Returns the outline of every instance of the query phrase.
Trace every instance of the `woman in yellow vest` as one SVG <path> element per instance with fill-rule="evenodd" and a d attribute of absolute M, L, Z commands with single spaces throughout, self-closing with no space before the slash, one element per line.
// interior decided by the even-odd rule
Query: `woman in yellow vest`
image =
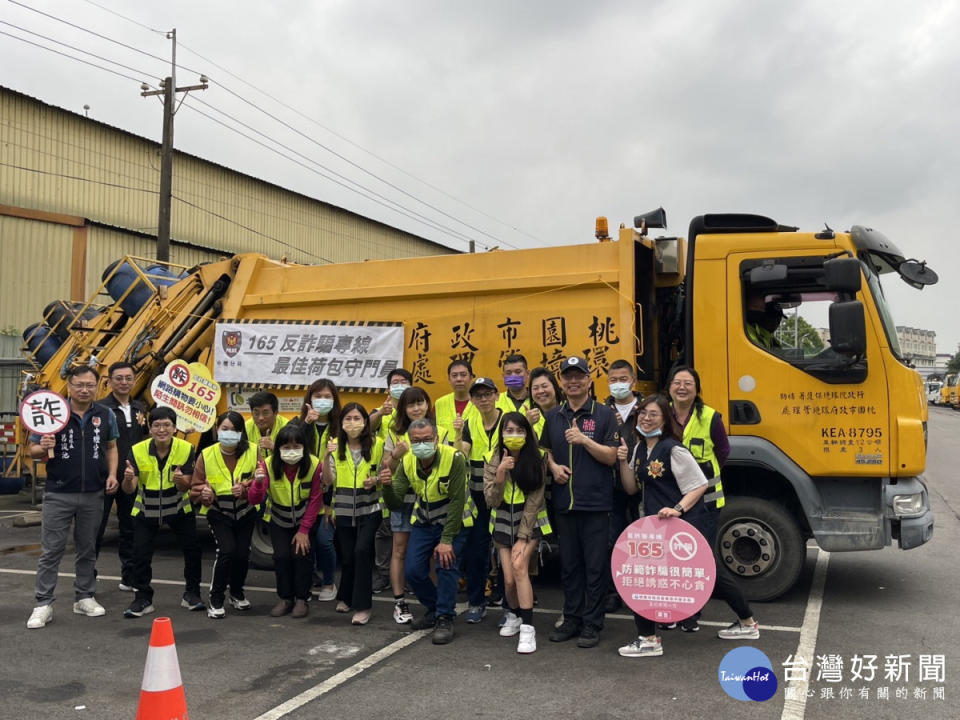
<path fill-rule="evenodd" d="M 500 636 L 509 637 L 519 634 L 517 653 L 527 654 L 536 651 L 535 630 L 533 624 L 533 590 L 528 570 L 541 536 L 550 532 L 544 500 L 545 479 L 543 462 L 536 435 L 526 417 L 517 411 L 503 415 L 499 441 L 487 458 L 484 471 L 484 493 L 486 502 L 491 509 L 490 526 L 494 544 L 498 551 L 509 611 L 500 630 Z"/>
<path fill-rule="evenodd" d="M 255 505 L 267 501 L 264 517 L 267 521 L 272 546 L 277 589 L 279 600 L 270 613 L 271 617 L 280 617 L 289 614 L 296 619 L 307 616 L 312 577 L 312 558 L 310 554 L 310 534 L 323 506 L 322 487 L 322 471 L 319 458 L 306 452 L 304 435 L 299 424 L 290 423 L 281 428 L 276 436 L 274 449 L 267 461 L 261 461 L 255 473 L 255 479 L 248 492 L 248 502 Z"/>
<path fill-rule="evenodd" d="M 385 506 L 382 500 L 377 476 L 383 456 L 383 441 L 371 431 L 369 416 L 361 404 L 353 402 L 345 404 L 341 416 L 337 447 L 329 456 L 323 468 L 324 485 L 333 487 L 333 507 L 336 523 L 335 533 L 341 552 L 341 577 L 336 610 L 343 613 L 353 610 L 352 625 L 364 625 L 369 621 L 372 605 L 372 579 L 375 535 L 385 515 Z"/>
<path fill-rule="evenodd" d="M 421 387 L 409 387 L 403 392 L 398 401 L 396 414 L 389 423 L 384 444 L 384 463 L 392 473 L 396 472 L 405 454 L 410 451 L 409 425 L 416 420 L 426 418 L 435 419 L 429 396 Z M 406 601 L 404 591 L 405 586 L 404 571 L 406 553 L 412 528 L 411 517 L 416 496 L 412 489 L 407 494 L 402 508 L 389 513 L 393 541 L 390 565 L 390 578 L 395 604 L 393 616 L 396 624 L 408 624 L 414 619 Z M 439 444 L 445 444 L 447 431 L 438 426 Z"/>
<path fill-rule="evenodd" d="M 251 604 L 245 597 L 244 587 L 249 566 L 250 543 L 258 517 L 255 507 L 248 503 L 247 496 L 257 464 L 257 448 L 250 444 L 246 435 L 243 418 L 239 413 L 231 411 L 219 416 L 215 427 L 216 443 L 204 449 L 195 463 L 190 492 L 191 503 L 200 504 L 200 514 L 206 517 L 216 543 L 216 554 L 207 613 L 210 618 L 219 619 L 225 617 L 224 602 L 228 584 L 230 589 L 230 604 L 237 610 L 248 610 Z"/>
<path fill-rule="evenodd" d="M 331 441 L 335 445 L 338 432 L 341 407 L 338 389 L 334 382 L 324 377 L 315 381 L 308 387 L 299 420 L 303 428 L 309 452 L 323 460 L 326 456 Z M 337 591 L 335 580 L 337 559 L 334 541 L 334 527 L 329 513 L 332 496 L 324 492 L 324 503 L 327 511 L 316 524 L 314 534 L 311 540 L 313 544 L 314 575 L 313 582 L 314 587 L 319 587 L 318 598 L 321 602 L 335 600 Z"/>

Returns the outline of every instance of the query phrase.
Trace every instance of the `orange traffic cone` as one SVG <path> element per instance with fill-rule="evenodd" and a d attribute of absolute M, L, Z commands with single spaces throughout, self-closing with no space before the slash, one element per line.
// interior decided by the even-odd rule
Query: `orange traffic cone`
<path fill-rule="evenodd" d="M 154 619 L 143 677 L 136 720 L 188 720 L 188 716 L 171 621 L 167 616 Z"/>

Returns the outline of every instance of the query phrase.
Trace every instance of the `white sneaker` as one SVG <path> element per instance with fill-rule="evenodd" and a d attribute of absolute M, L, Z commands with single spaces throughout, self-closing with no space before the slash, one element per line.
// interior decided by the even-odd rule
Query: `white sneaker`
<path fill-rule="evenodd" d="M 231 595 L 228 599 L 230 604 L 237 610 L 241 611 L 245 611 L 251 609 L 251 603 L 247 599 L 243 598 L 236 598 Z"/>
<path fill-rule="evenodd" d="M 536 633 L 533 625 L 521 624 L 519 628 L 519 639 L 517 648 L 517 652 L 521 654 L 529 654 L 536 651 Z"/>
<path fill-rule="evenodd" d="M 554 625 L 555 628 L 558 629 L 564 624 L 565 619 L 563 613 L 561 613 L 555 622 Z"/>
<path fill-rule="evenodd" d="M 618 651 L 620 656 L 627 657 L 636 657 L 659 656 L 663 654 L 660 636 L 650 639 L 640 636 L 630 644 L 620 647 Z"/>
<path fill-rule="evenodd" d="M 744 625 L 738 620 L 726 628 L 722 629 L 718 632 L 718 637 L 722 639 L 738 640 L 745 639 L 759 639 L 759 624 L 755 622 L 752 624 Z"/>
<path fill-rule="evenodd" d="M 135 592 L 135 588 L 122 582 L 118 583 L 118 589 L 123 592 Z"/>
<path fill-rule="evenodd" d="M 209 618 L 214 619 L 223 619 L 225 616 L 225 611 L 223 607 L 222 602 L 219 606 L 215 606 L 212 602 L 207 605 L 207 609 L 206 611 Z"/>
<path fill-rule="evenodd" d="M 404 599 L 401 599 L 395 602 L 395 606 L 393 612 L 393 618 L 397 624 L 410 624 L 413 620 L 413 615 Z"/>
<path fill-rule="evenodd" d="M 512 612 L 508 612 L 504 623 L 499 632 L 501 637 L 511 637 L 516 635 L 521 632 L 521 618 Z"/>
<path fill-rule="evenodd" d="M 317 594 L 318 601 L 331 601 L 337 598 L 337 589 L 336 585 L 331 585 L 329 586 L 322 586 Z"/>
<path fill-rule="evenodd" d="M 43 627 L 48 623 L 53 621 L 53 609 L 52 605 L 44 605 L 35 607 L 30 616 L 26 624 L 28 629 L 38 629 Z"/>
<path fill-rule="evenodd" d="M 73 613 L 83 615 L 90 617 L 97 617 L 105 615 L 105 608 L 101 605 L 92 597 L 87 597 L 78 601 L 73 604 Z"/>

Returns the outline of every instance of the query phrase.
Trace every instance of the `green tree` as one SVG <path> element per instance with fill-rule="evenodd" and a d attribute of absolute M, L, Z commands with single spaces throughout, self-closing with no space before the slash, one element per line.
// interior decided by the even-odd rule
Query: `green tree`
<path fill-rule="evenodd" d="M 960 349 L 958 352 L 954 354 L 948 362 L 947 369 L 947 373 L 955 373 L 960 372 Z"/>
<path fill-rule="evenodd" d="M 818 331 L 801 316 L 796 317 L 792 314 L 788 314 L 781 322 L 775 333 L 775 337 L 783 348 L 799 348 L 803 350 L 805 355 L 814 354 L 824 349 L 824 343 Z"/>

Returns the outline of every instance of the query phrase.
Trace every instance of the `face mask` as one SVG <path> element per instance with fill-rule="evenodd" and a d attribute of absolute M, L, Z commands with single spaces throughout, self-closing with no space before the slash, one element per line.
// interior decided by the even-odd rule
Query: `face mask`
<path fill-rule="evenodd" d="M 350 439 L 355 439 L 361 435 L 365 426 L 363 422 L 352 421 L 354 422 L 344 422 L 342 426 L 345 433 Z"/>
<path fill-rule="evenodd" d="M 631 383 L 623 382 L 615 382 L 609 384 L 610 395 L 611 394 L 615 400 L 624 400 L 632 396 Z"/>
<path fill-rule="evenodd" d="M 241 437 L 241 432 L 232 430 L 220 430 L 218 433 L 218 439 L 221 445 L 225 447 L 235 447 L 239 444 Z"/>
<path fill-rule="evenodd" d="M 322 398 L 313 398 L 311 401 L 312 408 L 321 415 L 326 415 L 332 410 L 334 402 L 332 398 L 320 397 Z"/>
<path fill-rule="evenodd" d="M 649 432 L 645 431 L 638 425 L 636 428 L 639 433 L 645 438 L 658 437 L 662 435 L 662 427 L 656 429 Z"/>
<path fill-rule="evenodd" d="M 509 436 L 505 435 L 503 439 L 504 445 L 508 450 L 516 451 L 521 449 L 524 445 L 526 441 L 526 435 L 517 435 Z"/>
<path fill-rule="evenodd" d="M 411 444 L 411 450 L 415 457 L 419 459 L 427 459 L 433 456 L 436 452 L 436 445 L 432 442 L 419 442 Z"/>
<path fill-rule="evenodd" d="M 389 392 L 392 398 L 396 400 L 399 400 L 405 390 L 411 386 L 407 384 L 398 384 L 396 385 L 390 385 Z"/>
<path fill-rule="evenodd" d="M 517 389 L 524 387 L 524 379 L 522 375 L 508 375 L 504 377 L 504 382 L 508 388 Z"/>
<path fill-rule="evenodd" d="M 280 449 L 280 456 L 283 461 L 288 464 L 296 464 L 300 462 L 303 457 L 303 449 Z"/>

